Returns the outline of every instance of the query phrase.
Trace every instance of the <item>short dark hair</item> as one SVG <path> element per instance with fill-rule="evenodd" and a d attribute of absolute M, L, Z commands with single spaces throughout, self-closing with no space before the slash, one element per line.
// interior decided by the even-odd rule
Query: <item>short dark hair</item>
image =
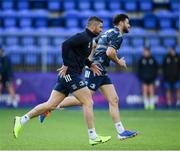
<path fill-rule="evenodd" d="M 103 23 L 103 20 L 96 16 L 91 16 L 88 18 L 87 25 L 88 26 L 94 21 Z"/>
<path fill-rule="evenodd" d="M 171 49 L 175 50 L 175 48 L 176 47 L 172 46 L 168 48 Z"/>
<path fill-rule="evenodd" d="M 0 50 L 3 50 L 3 47 L 0 43 Z"/>
<path fill-rule="evenodd" d="M 124 14 L 116 14 L 113 18 L 113 23 L 114 25 L 118 25 L 120 21 L 125 21 L 125 19 L 129 19 L 128 15 Z"/>
<path fill-rule="evenodd" d="M 144 50 L 145 50 L 150 52 L 150 48 L 146 46 L 145 45 Z"/>

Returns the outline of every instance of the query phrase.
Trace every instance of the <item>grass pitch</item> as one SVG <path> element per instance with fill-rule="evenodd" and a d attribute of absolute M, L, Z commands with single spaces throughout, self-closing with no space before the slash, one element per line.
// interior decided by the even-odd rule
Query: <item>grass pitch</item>
<path fill-rule="evenodd" d="M 96 146 L 90 146 L 88 143 L 88 139 L 86 127 L 81 110 L 69 110 L 57 111 L 53 112 L 52 116 L 46 119 L 46 121 L 42 124 L 40 124 L 38 118 L 35 118 L 26 124 L 21 131 L 18 139 L 13 139 L 13 121 L 15 115 L 22 115 L 27 112 L 27 110 L 13 109 L 0 109 L 0 150 L 148 150 L 180 150 L 180 111 L 176 110 L 164 111 L 148 111 L 140 110 L 136 111 L 134 110 L 122 110 L 121 115 L 124 125 L 127 129 L 138 130 L 139 134 L 137 137 L 121 141 L 118 140 L 114 126 L 107 110 L 95 110 L 95 120 L 97 133 L 104 135 L 111 135 L 112 139 L 108 142 L 104 144 L 100 144 Z"/>

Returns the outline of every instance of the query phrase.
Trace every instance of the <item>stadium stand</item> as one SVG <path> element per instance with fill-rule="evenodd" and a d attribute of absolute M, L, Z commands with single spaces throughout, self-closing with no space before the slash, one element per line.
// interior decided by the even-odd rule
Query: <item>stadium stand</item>
<path fill-rule="evenodd" d="M 119 53 L 119 55 L 125 55 L 129 66 L 133 65 L 133 59 L 137 59 L 141 53 L 140 47 L 149 46 L 160 64 L 162 63 L 162 58 L 166 49 L 171 46 L 175 47 L 178 53 L 180 52 L 178 41 L 179 19 L 179 9 L 180 1 L 178 0 L 160 1 L 156 0 L 99 0 L 54 0 L 38 0 L 34 1 L 28 0 L 0 0 L 0 44 L 4 46 L 11 57 L 13 64 L 17 65 L 23 63 L 33 65 L 41 64 L 41 60 L 38 58 L 45 57 L 48 65 L 57 65 L 63 61 L 56 56 L 60 51 L 59 47 L 66 38 L 74 33 L 82 30 L 85 26 L 87 18 L 92 15 L 96 15 L 102 18 L 104 22 L 104 29 L 112 28 L 112 17 L 114 14 L 123 12 L 128 13 L 132 27 L 130 34 L 125 37 L 122 50 Z M 44 56 L 39 57 L 39 56 L 43 51 L 47 51 Z M 57 51 L 53 51 L 54 48 Z"/>

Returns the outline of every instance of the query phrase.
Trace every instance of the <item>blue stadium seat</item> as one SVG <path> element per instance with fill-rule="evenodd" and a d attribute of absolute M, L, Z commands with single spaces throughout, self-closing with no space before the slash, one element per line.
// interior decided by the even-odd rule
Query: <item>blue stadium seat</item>
<path fill-rule="evenodd" d="M 152 36 L 148 37 L 148 44 L 150 47 L 155 46 L 159 46 L 160 44 L 160 38 L 156 35 L 157 36 Z"/>
<path fill-rule="evenodd" d="M 48 31 L 48 33 L 53 33 L 51 34 L 56 33 L 61 33 L 62 35 L 67 31 L 69 31 L 65 28 L 62 28 L 58 27 L 60 28 L 57 27 L 55 28 L 50 28 L 46 31 Z"/>
<path fill-rule="evenodd" d="M 99 1 L 95 0 L 93 2 L 93 8 L 95 11 L 106 10 L 107 9 L 106 6 L 106 1 L 104 0 L 97 0 Z"/>
<path fill-rule="evenodd" d="M 17 24 L 16 20 L 17 22 L 16 18 L 12 17 L 8 16 L 10 17 L 5 17 L 4 20 L 4 27 L 7 28 L 12 27 L 16 27 L 16 22 Z"/>
<path fill-rule="evenodd" d="M 170 3 L 170 7 L 172 11 L 174 11 L 178 12 L 179 10 L 180 1 L 178 0 L 171 0 L 169 1 Z"/>
<path fill-rule="evenodd" d="M 180 29 L 179 16 L 179 12 L 175 12 L 174 14 L 173 12 L 173 19 L 174 27 L 176 30 Z"/>
<path fill-rule="evenodd" d="M 28 27 L 30 28 L 22 28 L 21 31 L 23 34 L 32 35 L 30 34 L 35 34 L 37 32 L 33 29 L 35 28 Z"/>
<path fill-rule="evenodd" d="M 33 36 L 26 36 L 26 35 L 22 37 L 22 45 L 26 46 L 30 45 L 34 45 L 35 44 L 35 40 Z"/>
<path fill-rule="evenodd" d="M 127 66 L 128 65 L 132 65 L 132 60 L 133 52 L 134 52 L 133 48 L 128 46 L 123 46 L 125 47 L 121 47 L 118 51 L 118 56 L 119 58 L 124 57 L 126 61 Z"/>
<path fill-rule="evenodd" d="M 34 25 L 36 28 L 40 28 L 45 27 L 45 29 L 48 25 L 48 11 L 42 10 L 36 10 L 38 11 L 33 11 L 33 12 L 32 16 L 33 14 Z"/>
<path fill-rule="evenodd" d="M 133 27 L 141 27 L 142 25 L 142 18 L 140 17 L 134 17 L 130 18 L 130 25 Z"/>
<path fill-rule="evenodd" d="M 151 0 L 142 0 L 144 1 L 139 1 L 139 3 L 140 11 L 145 12 L 151 12 L 153 9 L 153 1 Z"/>
<path fill-rule="evenodd" d="M 32 27 L 32 18 L 30 17 L 20 17 L 19 20 L 19 27 L 22 28 L 28 28 Z"/>
<path fill-rule="evenodd" d="M 54 37 L 52 40 L 52 44 L 55 46 L 60 46 L 61 45 L 63 41 L 64 41 L 66 40 L 62 37 L 61 37 L 57 36 L 59 37 Z"/>
<path fill-rule="evenodd" d="M 167 47 L 173 47 L 177 45 L 177 31 L 173 29 L 169 29 L 165 30 L 161 30 L 159 33 L 163 40 L 163 45 Z"/>
<path fill-rule="evenodd" d="M 65 25 L 64 21 L 64 17 L 60 16 L 52 16 L 48 18 L 48 21 L 49 27 L 54 28 L 60 27 L 64 27 Z"/>
<path fill-rule="evenodd" d="M 22 58 L 20 54 L 16 52 L 15 54 L 15 52 L 13 53 L 12 53 L 8 56 L 10 56 L 11 63 L 15 65 L 21 64 L 22 60 Z"/>
<path fill-rule="evenodd" d="M 160 64 L 161 65 L 162 64 L 164 55 L 168 53 L 166 52 L 168 52 L 166 48 L 161 46 L 154 46 L 156 47 L 151 47 L 150 50 L 151 50 L 151 54 L 155 57 L 159 65 Z"/>
<path fill-rule="evenodd" d="M 46 63 L 47 65 L 51 65 L 55 64 L 55 54 L 54 54 L 51 52 L 52 53 L 48 52 L 46 58 Z"/>
<path fill-rule="evenodd" d="M 59 65 L 63 63 L 62 56 L 61 45 L 60 45 L 56 47 L 49 47 L 51 46 L 47 47 L 47 51 L 46 62 L 48 65 L 59 64 Z"/>
<path fill-rule="evenodd" d="M 80 12 L 80 17 L 81 27 L 84 28 L 86 26 L 87 20 L 89 17 L 90 16 L 96 15 L 96 12 L 89 10 L 85 10 L 87 11 Z"/>
<path fill-rule="evenodd" d="M 109 0 L 108 3 L 108 7 L 110 11 L 117 11 L 122 9 L 123 0 Z"/>
<path fill-rule="evenodd" d="M 56 64 L 56 55 L 60 54 L 60 47 L 52 47 L 50 46 L 45 49 L 47 49 L 46 60 L 46 64 L 48 65 L 52 65 Z M 59 57 L 61 57 L 60 55 Z"/>
<path fill-rule="evenodd" d="M 4 38 L 2 37 L 0 37 L 0 44 L 1 46 L 4 42 Z M 2 32 L 1 28 L 0 30 L 0 34 Z"/>
<path fill-rule="evenodd" d="M 136 27 L 138 28 L 132 28 L 130 31 L 130 32 L 129 36 L 133 37 L 131 38 L 131 42 L 132 46 L 136 46 L 134 47 L 140 46 L 144 46 L 145 42 L 144 40 L 144 36 L 148 34 L 147 33 L 144 29 L 140 28 Z"/>
<path fill-rule="evenodd" d="M 124 9 L 128 12 L 136 12 L 138 9 L 138 5 L 137 0 L 125 0 L 124 3 Z"/>
<path fill-rule="evenodd" d="M 75 10 L 70 10 L 72 11 L 67 11 L 64 15 L 65 23 L 67 28 L 71 28 L 78 27 L 80 26 L 79 22 L 79 18 L 80 16 L 79 12 Z"/>
<path fill-rule="evenodd" d="M 48 54 L 49 53 L 54 53 L 52 54 L 56 53 L 59 53 L 61 50 L 61 46 L 62 48 L 61 42 L 59 45 L 55 46 L 48 46 L 47 49 Z"/>
<path fill-rule="evenodd" d="M 167 53 L 168 51 L 165 47 L 161 46 L 153 46 L 155 47 L 151 47 L 150 50 L 152 54 L 162 54 L 163 55 Z"/>
<path fill-rule="evenodd" d="M 144 50 L 144 46 L 140 46 L 136 47 L 133 47 L 133 50 L 134 54 L 141 54 L 142 55 Z"/>
<path fill-rule="evenodd" d="M 63 64 L 63 61 L 61 55 L 62 57 L 62 52 L 60 51 L 58 52 L 57 52 L 55 56 L 56 60 L 56 64 L 60 64 L 59 65 Z"/>
<path fill-rule="evenodd" d="M 23 48 L 23 51 L 27 53 L 27 54 L 30 53 L 38 53 L 36 54 L 41 53 L 42 49 L 41 51 L 40 47 L 37 47 L 36 45 L 32 45 L 28 46 L 24 46 Z"/>
<path fill-rule="evenodd" d="M 37 41 L 37 43 L 39 46 L 43 46 L 50 45 L 50 38 L 49 37 L 41 36 L 43 37 L 39 37 Z"/>
<path fill-rule="evenodd" d="M 6 35 L 7 34 L 11 33 L 12 35 L 17 33 L 21 31 L 22 30 L 17 29 L 19 28 L 13 27 L 9 27 L 11 28 L 7 28 L 3 29 L 3 31 Z"/>
<path fill-rule="evenodd" d="M 112 19 L 114 15 L 123 13 L 126 14 L 127 14 L 127 12 L 123 10 L 113 10 L 115 11 L 111 11 L 111 17 Z"/>
<path fill-rule="evenodd" d="M 108 11 L 100 10 L 102 11 L 97 11 L 96 14 L 99 18 L 100 17 L 103 21 L 103 27 L 106 29 L 110 28 L 112 24 L 111 23 L 112 19 L 110 18 L 112 17 L 110 12 Z"/>
<path fill-rule="evenodd" d="M 4 27 L 3 26 L 3 18 L 0 13 L 0 28 Z"/>
<path fill-rule="evenodd" d="M 7 28 L 16 27 L 17 25 L 17 15 L 18 15 L 15 11 L 9 10 L 2 12 L 2 16 L 4 19 L 3 18 L 4 27 Z"/>
<path fill-rule="evenodd" d="M 50 29 L 46 30 L 46 34 L 48 31 L 49 34 L 54 35 L 54 33 L 57 33 L 55 36 L 59 36 L 57 34 L 59 34 L 63 37 L 67 37 L 66 38 L 72 35 L 70 30 L 72 29 L 62 28 L 48 28 Z"/>
<path fill-rule="evenodd" d="M 124 36 L 123 41 L 121 45 L 121 47 L 125 47 L 130 45 L 130 40 L 129 36 Z"/>
<path fill-rule="evenodd" d="M 177 46 L 175 50 L 176 50 L 177 54 L 179 54 L 180 56 L 180 46 Z"/>
<path fill-rule="evenodd" d="M 163 11 L 165 10 L 156 12 L 156 15 L 159 21 L 159 25 L 160 29 L 173 28 L 173 14 L 171 12 L 167 11 Z"/>
<path fill-rule="evenodd" d="M 12 64 L 16 65 L 20 65 L 22 62 L 22 58 L 23 60 L 22 56 L 23 54 L 22 47 L 21 47 L 17 45 L 18 46 L 12 46 L 11 48 L 11 46 L 8 48 L 6 48 L 6 52 L 7 50 L 10 57 Z"/>
<path fill-rule="evenodd" d="M 18 45 L 19 42 L 18 37 L 14 36 L 8 36 L 6 39 L 6 45 L 11 46 Z"/>
<path fill-rule="evenodd" d="M 139 60 L 143 53 L 144 47 L 145 46 L 136 46 L 138 47 L 133 47 L 133 53 L 136 60 L 135 61 L 137 62 Z"/>
<path fill-rule="evenodd" d="M 24 57 L 25 64 L 32 65 L 34 65 L 38 63 L 38 60 L 37 53 L 30 53 L 30 51 L 27 55 L 26 53 Z"/>
<path fill-rule="evenodd" d="M 133 39 L 132 37 L 132 41 L 130 42 L 132 42 L 132 46 L 136 46 L 135 47 L 139 46 L 143 46 L 145 44 L 144 39 L 143 37 L 136 35 Z"/>
<path fill-rule="evenodd" d="M 40 52 L 40 48 L 35 46 L 29 46 L 24 48 L 24 52 L 27 52 L 25 53 L 24 54 L 24 60 L 25 64 L 32 65 L 34 65 L 38 63 L 39 59 L 38 60 L 38 55 Z"/>
<path fill-rule="evenodd" d="M 137 34 L 146 35 L 146 30 L 142 29 L 144 28 L 139 27 L 135 27 L 130 29 L 130 33 L 128 34 Z"/>
<path fill-rule="evenodd" d="M 12 0 L 2 0 L 1 2 L 1 6 L 2 10 L 13 10 L 14 8 L 14 2 L 16 1 Z"/>
<path fill-rule="evenodd" d="M 1 46 L 3 46 L 3 48 L 6 54 L 9 55 L 11 50 L 11 48 L 10 50 L 11 46 L 7 46 L 3 44 L 5 43 L 0 43 Z"/>
<path fill-rule="evenodd" d="M 48 0 L 47 5 L 48 10 L 51 11 L 60 11 L 62 9 L 62 5 L 61 1 L 57 0 Z"/>
<path fill-rule="evenodd" d="M 31 28 L 33 24 L 33 21 L 32 16 L 30 12 L 31 11 L 26 10 L 22 10 L 24 11 L 20 11 L 18 12 L 19 16 L 18 14 L 19 26 L 21 28 Z"/>
<path fill-rule="evenodd" d="M 118 54 L 126 54 L 133 55 L 134 54 L 134 50 L 133 47 L 129 46 L 125 46 L 121 47 L 118 51 Z"/>
<path fill-rule="evenodd" d="M 63 8 L 65 12 L 67 11 L 76 9 L 76 1 L 74 0 L 66 0 L 61 2 L 63 2 Z"/>
<path fill-rule="evenodd" d="M 79 0 L 78 3 L 78 9 L 82 11 L 87 10 L 91 10 L 91 0 L 85 0 L 87 1 L 81 0 Z"/>
<path fill-rule="evenodd" d="M 144 28 L 149 29 L 157 29 L 158 25 L 157 17 L 152 13 L 146 13 L 148 14 L 144 15 L 143 20 Z"/>
<path fill-rule="evenodd" d="M 77 33 L 82 32 L 82 30 L 85 30 L 81 28 L 70 28 L 69 30 L 68 28 L 69 36 L 70 36 Z"/>
<path fill-rule="evenodd" d="M 47 2 L 46 4 L 47 0 L 33 0 L 35 1 L 31 1 L 31 9 L 36 10 L 40 10 L 38 9 L 42 10 L 45 10 L 46 8 L 46 6 Z"/>
<path fill-rule="evenodd" d="M 20 0 L 17 0 L 16 5 L 17 5 L 17 9 L 20 10 L 28 10 L 30 8 L 30 4 L 29 0 L 22 0 L 24 1 Z"/>

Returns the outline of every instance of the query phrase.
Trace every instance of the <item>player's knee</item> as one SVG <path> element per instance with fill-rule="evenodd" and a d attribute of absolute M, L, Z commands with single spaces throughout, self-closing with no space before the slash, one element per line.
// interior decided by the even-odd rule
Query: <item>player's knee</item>
<path fill-rule="evenodd" d="M 92 107 L 93 105 L 93 100 L 92 99 L 88 99 L 82 103 L 84 105 L 88 107 Z"/>
<path fill-rule="evenodd" d="M 117 105 L 119 101 L 119 97 L 118 96 L 114 96 L 110 98 L 109 101 L 110 105 L 115 106 Z"/>
<path fill-rule="evenodd" d="M 52 110 L 56 109 L 56 105 L 55 105 L 51 103 L 48 103 L 47 101 L 46 106 L 46 110 Z"/>

